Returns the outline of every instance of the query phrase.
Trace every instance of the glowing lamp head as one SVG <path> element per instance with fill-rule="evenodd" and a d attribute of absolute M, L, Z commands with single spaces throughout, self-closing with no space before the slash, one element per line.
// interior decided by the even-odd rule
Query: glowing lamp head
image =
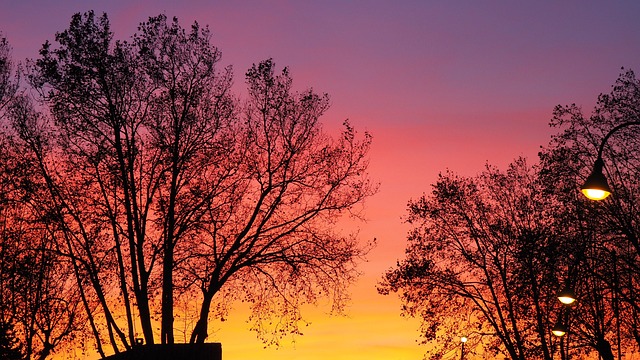
<path fill-rule="evenodd" d="M 562 297 L 558 297 L 559 301 L 564 304 L 566 305 L 570 305 L 575 302 L 575 299 L 571 297 L 564 296 Z"/>
<path fill-rule="evenodd" d="M 552 330 L 552 334 L 558 337 L 561 337 L 567 334 L 567 328 L 560 322 L 556 324 Z"/>
<path fill-rule="evenodd" d="M 557 296 L 559 301 L 565 305 L 569 305 L 573 304 L 576 300 L 576 296 L 574 291 L 569 287 L 566 287 L 560 291 Z"/>
<path fill-rule="evenodd" d="M 562 320 L 562 314 L 557 320 L 556 324 L 554 326 L 551 331 L 554 336 L 560 337 L 564 336 L 568 332 L 568 328 L 567 327 Z"/>
<path fill-rule="evenodd" d="M 584 184 L 581 188 L 582 193 L 588 198 L 592 200 L 602 200 L 609 196 L 613 192 L 609 186 L 606 178 L 603 173 L 603 168 L 604 164 L 602 159 L 598 158 L 594 164 L 594 167 L 592 172 L 586 180 Z"/>
<path fill-rule="evenodd" d="M 462 336 L 460 339 L 460 340 L 462 343 L 466 343 L 468 340 L 469 339 L 465 336 Z"/>
<path fill-rule="evenodd" d="M 593 200 L 600 201 L 598 200 L 603 200 L 608 197 L 611 193 L 607 191 L 598 189 L 582 189 L 582 192 L 588 199 Z"/>

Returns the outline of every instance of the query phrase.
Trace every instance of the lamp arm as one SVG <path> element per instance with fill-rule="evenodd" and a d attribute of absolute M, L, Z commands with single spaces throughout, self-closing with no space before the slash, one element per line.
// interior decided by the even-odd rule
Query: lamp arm
<path fill-rule="evenodd" d="M 640 125 L 640 121 L 631 121 L 629 122 L 623 123 L 614 127 L 606 134 L 601 143 L 598 152 L 598 160 L 602 160 L 602 155 L 604 147 L 606 144 L 610 136 L 617 131 L 623 128 L 633 125 Z"/>

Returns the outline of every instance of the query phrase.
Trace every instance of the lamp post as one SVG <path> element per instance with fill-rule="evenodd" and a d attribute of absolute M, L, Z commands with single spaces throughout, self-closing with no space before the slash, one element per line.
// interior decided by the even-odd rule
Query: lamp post
<path fill-rule="evenodd" d="M 560 354 L 562 359 L 568 359 L 569 357 L 568 338 L 565 338 L 569 331 L 569 319 L 572 306 L 575 305 L 577 298 L 575 293 L 570 286 L 566 285 L 557 295 L 558 300 L 562 303 L 563 307 L 554 326 L 551 331 L 553 335 L 560 339 L 559 344 Z"/>
<path fill-rule="evenodd" d="M 612 134 L 621 129 L 633 125 L 640 125 L 640 121 L 629 121 L 616 126 L 607 133 L 603 139 L 599 148 L 596 160 L 594 164 L 593 170 L 581 188 L 582 193 L 588 198 L 592 200 L 602 200 L 608 197 L 612 192 L 612 191 L 603 172 L 604 162 L 602 158 L 603 149 L 607 141 Z"/>
<path fill-rule="evenodd" d="M 576 300 L 575 295 L 569 288 L 564 288 L 558 295 L 558 299 L 563 305 L 563 309 L 562 309 L 554 326 L 551 330 L 552 334 L 560 338 L 564 336 L 568 333 L 568 321 L 570 308 Z"/>
<path fill-rule="evenodd" d="M 568 326 L 568 313 L 569 309 L 562 309 L 554 327 L 553 327 L 551 333 L 559 339 L 558 347 L 560 352 L 561 359 L 565 360 L 569 358 L 568 345 L 568 336 L 565 336 L 569 333 Z"/>
<path fill-rule="evenodd" d="M 561 359 L 565 360 L 569 358 L 569 340 L 567 335 L 569 331 L 569 319 L 571 307 L 576 303 L 576 297 L 574 291 L 569 286 L 565 286 L 557 295 L 558 300 L 562 303 L 563 307 L 554 326 L 551 331 L 553 335 L 559 338 L 559 347 Z"/>
<path fill-rule="evenodd" d="M 460 359 L 463 360 L 464 360 L 464 357 L 465 345 L 468 340 L 469 339 L 465 336 L 462 336 L 460 339 L 461 343 L 461 355 Z"/>
<path fill-rule="evenodd" d="M 598 150 L 597 158 L 594 164 L 593 170 L 581 188 L 581 192 L 589 199 L 598 201 L 607 198 L 612 192 L 612 191 L 603 172 L 604 164 L 602 157 L 603 150 L 609 138 L 616 132 L 621 129 L 634 125 L 640 125 L 640 121 L 629 121 L 618 125 L 611 129 L 605 136 L 602 141 Z M 561 302 L 569 307 L 569 304 L 563 301 L 559 294 L 558 296 Z M 618 356 L 620 359 L 620 343 L 618 339 Z M 614 274 L 615 272 L 615 254 L 614 252 Z M 555 333 L 556 328 L 554 326 L 553 334 L 559 336 Z M 613 359 L 613 354 L 610 352 L 610 358 Z M 604 338 L 603 341 L 608 343 Z M 615 311 L 617 312 L 617 307 Z"/>

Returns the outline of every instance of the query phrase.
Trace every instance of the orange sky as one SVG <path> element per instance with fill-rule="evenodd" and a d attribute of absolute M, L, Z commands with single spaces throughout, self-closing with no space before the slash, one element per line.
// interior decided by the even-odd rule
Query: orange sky
<path fill-rule="evenodd" d="M 194 20 L 213 29 L 213 41 L 223 52 L 223 64 L 234 65 L 238 90 L 243 86 L 243 74 L 251 64 L 272 56 L 278 66 L 289 66 L 296 88 L 312 87 L 331 96 L 333 105 L 324 120 L 327 129 L 334 129 L 347 117 L 358 130 L 367 130 L 375 136 L 371 157 L 371 177 L 381 182 L 380 192 L 366 204 L 369 221 L 360 225 L 362 239 L 378 238 L 378 245 L 362 268 L 365 275 L 353 289 L 353 300 L 348 317 L 336 318 L 324 316 L 325 309 L 309 310 L 310 325 L 296 344 L 286 343 L 279 349 L 264 349 L 245 323 L 246 312 L 239 308 L 210 340 L 222 342 L 224 360 L 249 359 L 421 359 L 424 349 L 417 345 L 417 321 L 401 318 L 398 299 L 377 295 L 374 284 L 403 254 L 406 227 L 401 222 L 407 201 L 426 192 L 438 173 L 447 169 L 469 176 L 481 171 L 486 161 L 502 167 L 517 156 L 528 156 L 533 163 L 540 145 L 545 145 L 552 130 L 547 127 L 554 105 L 575 102 L 588 112 L 599 93 L 608 91 L 623 67 L 640 71 L 640 3 L 632 1 L 537 1 L 533 2 L 485 1 L 292 1 L 172 1 L 0 0 L 0 29 L 12 44 L 16 60 L 36 56 L 40 45 L 66 27 L 73 13 L 91 10 L 108 12 L 117 38 L 130 37 L 139 22 L 162 11 L 169 16 L 178 16 L 185 27 Z"/>

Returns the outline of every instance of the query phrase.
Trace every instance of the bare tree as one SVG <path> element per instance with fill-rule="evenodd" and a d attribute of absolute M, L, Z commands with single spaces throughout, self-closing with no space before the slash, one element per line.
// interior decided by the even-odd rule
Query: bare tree
<path fill-rule="evenodd" d="M 174 271 L 177 264 L 192 256 L 190 245 L 185 251 L 180 244 L 182 239 L 198 237 L 203 218 L 216 200 L 225 196 L 226 187 L 232 189 L 237 181 L 237 164 L 228 161 L 227 157 L 233 153 L 234 142 L 238 141 L 234 102 L 229 93 L 231 84 L 231 67 L 218 74 L 215 68 L 221 57 L 220 51 L 209 44 L 210 38 L 208 29 L 200 30 L 198 24 L 193 24 L 191 34 L 181 28 L 176 18 L 168 25 L 164 16 L 158 16 L 141 25 L 140 32 L 134 39 L 145 74 L 154 88 L 153 94 L 149 101 L 151 122 L 149 128 L 151 143 L 158 156 L 160 174 L 164 179 L 159 183 L 155 224 L 160 233 L 162 248 L 162 342 L 170 343 L 174 341 L 173 327 Z"/>
<path fill-rule="evenodd" d="M 274 311 L 285 316 L 274 331 L 298 333 L 299 305 L 306 301 L 314 303 L 321 295 L 333 298 L 336 309 L 344 305 L 347 287 L 354 279 L 355 261 L 365 254 L 354 237 L 345 237 L 335 233 L 332 225 L 341 214 L 359 204 L 374 191 L 366 176 L 367 160 L 370 138 L 367 134 L 361 143 L 356 138 L 355 130 L 347 123 L 339 140 L 332 140 L 320 130 L 319 118 L 328 107 L 328 97 L 308 91 L 299 94 L 291 92 L 291 79 L 286 68 L 276 76 L 273 62 L 269 60 L 252 67 L 246 74 L 250 97 L 243 115 L 244 127 L 237 152 L 245 159 L 240 163 L 241 182 L 231 198 L 222 198 L 224 202 L 214 208 L 207 220 L 201 249 L 195 252 L 203 256 L 190 266 L 195 280 L 200 283 L 204 296 L 202 310 L 191 340 L 201 343 L 206 337 L 207 316 L 212 299 L 227 283 L 243 292 L 247 300 L 253 303 L 256 329 L 261 330 L 263 325 L 260 321 Z"/>
<path fill-rule="evenodd" d="M 18 88 L 18 80 L 16 77 L 14 66 L 11 55 L 11 47 L 7 39 L 0 32 L 0 117 L 8 106 L 8 105 L 15 95 Z"/>
<path fill-rule="evenodd" d="M 462 178 L 449 173 L 441 175 L 431 194 L 409 203 L 409 214 L 407 221 L 414 226 L 409 236 L 405 259 L 387 273 L 379 288 L 381 293 L 399 292 L 405 304 L 404 309 L 407 314 L 422 317 L 425 340 L 438 344 L 431 353 L 433 359 L 440 358 L 457 337 L 474 332 L 484 335 L 479 342 L 484 352 L 501 353 L 511 359 L 543 358 L 551 360 L 554 344 L 549 332 L 558 281 L 554 267 L 560 258 L 558 230 L 549 214 L 555 207 L 554 201 L 540 192 L 541 187 L 534 171 L 520 158 L 504 173 L 490 167 L 475 178 Z"/>
<path fill-rule="evenodd" d="M 332 225 L 344 214 L 358 215 L 359 205 L 376 191 L 367 176 L 367 153 L 372 139 L 367 133 L 361 141 L 347 121 L 341 137 L 334 140 L 322 131 L 319 119 L 329 106 L 328 96 L 306 91 L 299 93 L 292 91 L 292 80 L 286 68 L 277 76 L 271 59 L 252 67 L 246 75 L 250 98 L 243 104 L 231 94 L 231 68 L 217 70 L 221 52 L 210 43 L 210 31 L 194 23 L 188 31 L 161 15 L 142 23 L 130 42 L 114 41 L 106 14 L 97 18 L 92 12 L 74 15 L 68 29 L 56 35 L 57 47 L 46 42 L 28 75 L 46 112 L 40 114 L 26 107 L 15 113 L 13 124 L 23 146 L 34 159 L 42 189 L 40 201 L 46 205 L 57 234 L 55 241 L 59 254 L 72 265 L 75 283 L 100 355 L 107 354 L 102 345 L 108 343 L 115 353 L 131 347 L 140 327 L 147 344 L 156 341 L 153 324 L 159 314 L 161 343 L 174 342 L 174 300 L 185 293 L 198 298 L 199 310 L 189 339 L 199 343 L 207 338 L 209 317 L 224 314 L 230 301 L 241 298 L 254 304 L 254 328 L 267 342 L 297 331 L 301 304 L 325 297 L 333 300 L 337 311 L 345 304 L 347 287 L 356 277 L 355 264 L 368 250 L 354 236 L 335 233 Z M 265 328 L 262 321 L 276 316 L 281 327 Z"/>
<path fill-rule="evenodd" d="M 574 105 L 556 107 L 551 125 L 559 130 L 541 154 L 544 175 L 548 178 L 549 191 L 554 193 L 575 216 L 573 226 L 579 227 L 587 241 L 576 268 L 580 268 L 581 274 L 571 274 L 583 298 L 599 301 L 575 312 L 579 326 L 576 330 L 584 342 L 597 349 L 605 359 L 612 359 L 615 351 L 619 356 L 630 346 L 629 342 L 639 343 L 637 314 L 640 309 L 637 294 L 639 285 L 637 281 L 640 270 L 640 250 L 638 235 L 640 183 L 638 179 L 638 167 L 640 163 L 640 127 L 634 126 L 622 129 L 609 138 L 603 153 L 606 174 L 615 194 L 602 203 L 566 195 L 577 193 L 577 188 L 591 171 L 599 147 L 605 135 L 616 126 L 628 122 L 637 122 L 640 118 L 640 83 L 633 71 L 624 69 L 609 93 L 600 95 L 591 115 L 586 117 L 580 108 Z M 585 286 L 579 286 L 583 280 Z"/>
<path fill-rule="evenodd" d="M 47 207 L 40 203 L 38 194 L 41 189 L 34 163 L 28 152 L 15 141 L 16 135 L 11 129 L 10 120 L 30 106 L 28 99 L 18 91 L 19 78 L 14 73 L 6 40 L 2 38 L 0 45 L 0 143 L 2 150 L 0 154 L 0 321 L 3 325 L 11 324 L 21 344 L 21 350 L 26 359 L 45 359 L 61 344 L 69 341 L 80 328 L 77 291 L 68 281 L 68 264 L 58 257 L 54 240 L 56 230 L 49 226 Z"/>
<path fill-rule="evenodd" d="M 490 168 L 475 178 L 461 178 L 450 174 L 442 175 L 430 194 L 409 203 L 408 222 L 414 226 L 409 235 L 406 257 L 396 268 L 388 271 L 380 286 L 381 293 L 399 292 L 403 300 L 405 314 L 422 317 L 425 340 L 437 343 L 431 358 L 439 358 L 456 335 L 471 332 L 483 334 L 478 341 L 485 351 L 501 352 L 512 359 L 539 358 L 552 359 L 557 340 L 550 337 L 551 325 L 559 319 L 569 326 L 569 335 L 561 343 L 561 357 L 596 355 L 609 360 L 633 350 L 638 340 L 638 205 L 639 127 L 625 128 L 610 138 L 604 152 L 607 174 L 616 195 L 602 203 L 589 202 L 579 194 L 578 187 L 590 172 L 599 146 L 604 136 L 617 125 L 638 120 L 640 85 L 633 72 L 627 71 L 620 76 L 611 93 L 601 95 L 592 116 L 585 118 L 578 106 L 557 106 L 551 125 L 561 129 L 540 153 L 541 165 L 530 169 L 519 159 L 504 173 Z M 563 311 L 554 296 L 559 289 L 568 285 L 574 289 L 578 297 L 577 305 Z"/>

